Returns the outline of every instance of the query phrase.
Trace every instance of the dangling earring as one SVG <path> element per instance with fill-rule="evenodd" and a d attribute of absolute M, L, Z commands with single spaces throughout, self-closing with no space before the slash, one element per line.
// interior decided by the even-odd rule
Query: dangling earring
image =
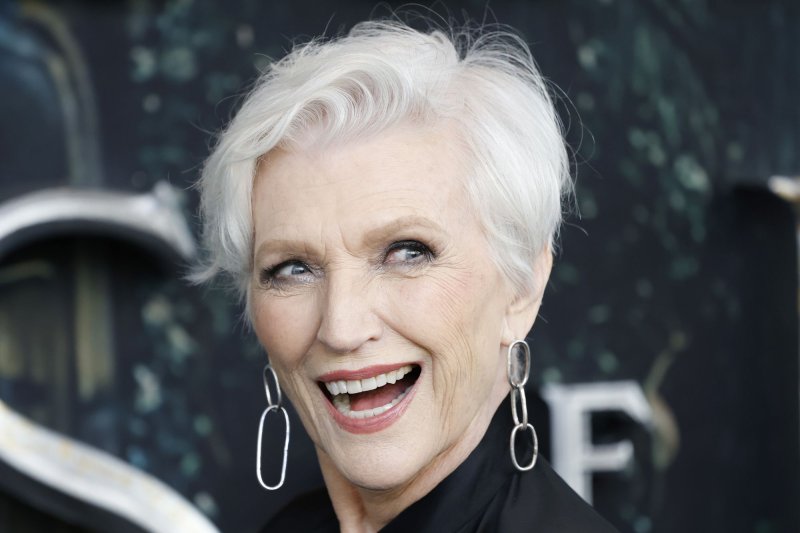
<path fill-rule="evenodd" d="M 531 365 L 530 348 L 525 340 L 518 340 L 509 345 L 507 359 L 507 375 L 511 388 L 511 404 L 512 416 L 515 426 L 510 435 L 510 454 L 513 465 L 520 471 L 529 471 L 535 466 L 538 456 L 538 439 L 535 429 L 528 421 L 527 405 L 524 387 L 528 379 Z M 515 448 L 515 440 L 519 431 L 529 429 L 532 433 L 533 455 L 529 464 L 521 466 L 517 460 Z M 522 356 L 522 360 L 514 353 L 517 347 L 521 348 Z M 520 409 L 516 408 L 519 402 Z M 519 417 L 520 411 L 523 416 Z"/>
<path fill-rule="evenodd" d="M 281 405 L 282 399 L 282 395 L 277 375 L 271 365 L 267 364 L 264 369 L 263 374 L 263 378 L 267 401 L 267 406 L 261 416 L 258 433 L 257 447 L 257 477 L 260 484 L 267 490 L 278 490 L 284 483 L 287 464 L 289 440 L 290 438 L 290 427 L 289 418 L 286 409 Z M 283 456 L 280 480 L 276 485 L 272 486 L 267 485 L 262 479 L 261 470 L 262 439 L 265 419 L 267 415 L 271 411 L 281 411 L 285 420 L 285 441 L 283 451 Z M 274 404 L 270 390 L 268 379 L 270 373 L 274 381 L 277 399 Z"/>

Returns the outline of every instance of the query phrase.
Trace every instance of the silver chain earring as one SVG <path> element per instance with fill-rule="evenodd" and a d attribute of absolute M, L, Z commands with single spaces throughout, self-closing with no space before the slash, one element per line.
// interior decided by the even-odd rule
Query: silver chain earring
<path fill-rule="evenodd" d="M 511 388 L 511 404 L 512 416 L 515 426 L 510 435 L 510 454 L 513 465 L 520 471 L 529 471 L 535 466 L 538 456 L 538 439 L 535 429 L 528 421 L 527 404 L 524 387 L 527 382 L 529 376 L 531 365 L 530 348 L 525 340 L 518 340 L 509 345 L 507 359 L 507 375 Z M 523 466 L 517 461 L 515 446 L 517 434 L 520 430 L 525 431 L 529 429 L 531 433 L 533 446 L 533 455 L 529 464 Z M 519 352 L 523 353 L 520 360 Z"/>
<path fill-rule="evenodd" d="M 290 435 L 290 426 L 288 414 L 285 408 L 281 405 L 282 401 L 282 395 L 277 375 L 272 367 L 269 364 L 265 366 L 263 373 L 263 378 L 267 402 L 267 406 L 261 416 L 258 432 L 257 447 L 257 477 L 260 484 L 267 490 L 277 490 L 284 484 L 287 464 Z M 285 437 L 282 463 L 280 479 L 276 485 L 271 486 L 266 484 L 262 479 L 261 468 L 262 439 L 263 435 L 264 424 L 267 414 L 272 411 L 282 412 L 285 422 Z M 271 374 L 275 386 L 277 402 L 273 402 L 273 398 L 270 391 L 269 380 Z"/>

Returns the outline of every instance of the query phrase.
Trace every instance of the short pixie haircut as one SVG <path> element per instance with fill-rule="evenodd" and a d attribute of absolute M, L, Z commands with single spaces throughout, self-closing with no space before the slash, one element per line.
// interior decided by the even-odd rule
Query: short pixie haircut
<path fill-rule="evenodd" d="M 468 171 L 464 184 L 480 218 L 496 264 L 519 293 L 532 289 L 535 260 L 543 250 L 552 246 L 562 219 L 562 199 L 571 193 L 570 165 L 561 125 L 545 80 L 540 74 L 525 42 L 511 31 L 468 28 L 419 31 L 397 20 L 361 22 L 344 36 L 297 45 L 284 58 L 269 65 L 222 134 L 204 166 L 199 183 L 205 257 L 193 280 L 206 281 L 220 273 L 229 277 L 246 303 L 253 274 L 253 233 L 251 197 L 256 171 L 264 155 L 276 148 L 299 151 L 345 143 L 376 136 L 394 126 L 407 125 L 425 127 L 452 121 L 456 127 Z"/>

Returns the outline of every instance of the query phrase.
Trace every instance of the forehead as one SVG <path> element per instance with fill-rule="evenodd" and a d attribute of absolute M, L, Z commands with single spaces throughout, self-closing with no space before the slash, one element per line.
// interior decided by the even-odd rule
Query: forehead
<path fill-rule="evenodd" d="M 264 237 L 269 233 L 286 230 L 287 226 L 296 230 L 310 223 L 340 224 L 355 220 L 362 225 L 368 220 L 384 222 L 403 215 L 422 215 L 445 225 L 468 210 L 464 185 L 465 170 L 464 160 L 457 136 L 451 128 L 396 128 L 367 140 L 353 141 L 341 146 L 329 146 L 323 149 L 297 150 L 275 150 L 265 155 L 258 168 L 253 197 L 253 213 L 257 236 Z"/>

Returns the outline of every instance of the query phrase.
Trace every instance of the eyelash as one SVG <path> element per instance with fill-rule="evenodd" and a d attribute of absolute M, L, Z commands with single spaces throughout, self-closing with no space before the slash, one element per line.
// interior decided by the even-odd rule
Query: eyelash
<path fill-rule="evenodd" d="M 394 242 L 387 247 L 383 254 L 382 265 L 386 265 L 389 257 L 392 253 L 400 250 L 407 249 L 420 254 L 408 261 L 401 261 L 388 264 L 403 265 L 410 267 L 415 267 L 421 264 L 432 261 L 436 256 L 432 249 L 422 242 L 415 240 L 405 240 Z M 291 259 L 265 269 L 260 273 L 259 280 L 261 285 L 267 288 L 280 288 L 293 282 L 279 280 L 278 273 L 283 269 L 289 266 L 294 265 L 300 266 L 306 270 L 306 273 L 314 275 L 314 269 L 302 261 L 295 259 Z"/>
<path fill-rule="evenodd" d="M 421 254 L 416 257 L 423 257 L 428 262 L 434 259 L 435 256 L 432 250 L 422 242 L 414 240 L 404 240 L 402 241 L 394 242 L 387 248 L 384 254 L 383 263 L 385 264 L 390 254 L 393 252 L 404 249 L 408 249 Z M 415 265 L 419 261 L 412 260 Z"/>
<path fill-rule="evenodd" d="M 271 267 L 264 269 L 259 276 L 259 280 L 262 286 L 270 288 L 282 285 L 280 281 L 279 283 L 277 273 L 288 266 L 293 265 L 301 266 L 306 269 L 308 273 L 313 273 L 312 269 L 300 260 L 292 259 L 280 263 Z"/>

